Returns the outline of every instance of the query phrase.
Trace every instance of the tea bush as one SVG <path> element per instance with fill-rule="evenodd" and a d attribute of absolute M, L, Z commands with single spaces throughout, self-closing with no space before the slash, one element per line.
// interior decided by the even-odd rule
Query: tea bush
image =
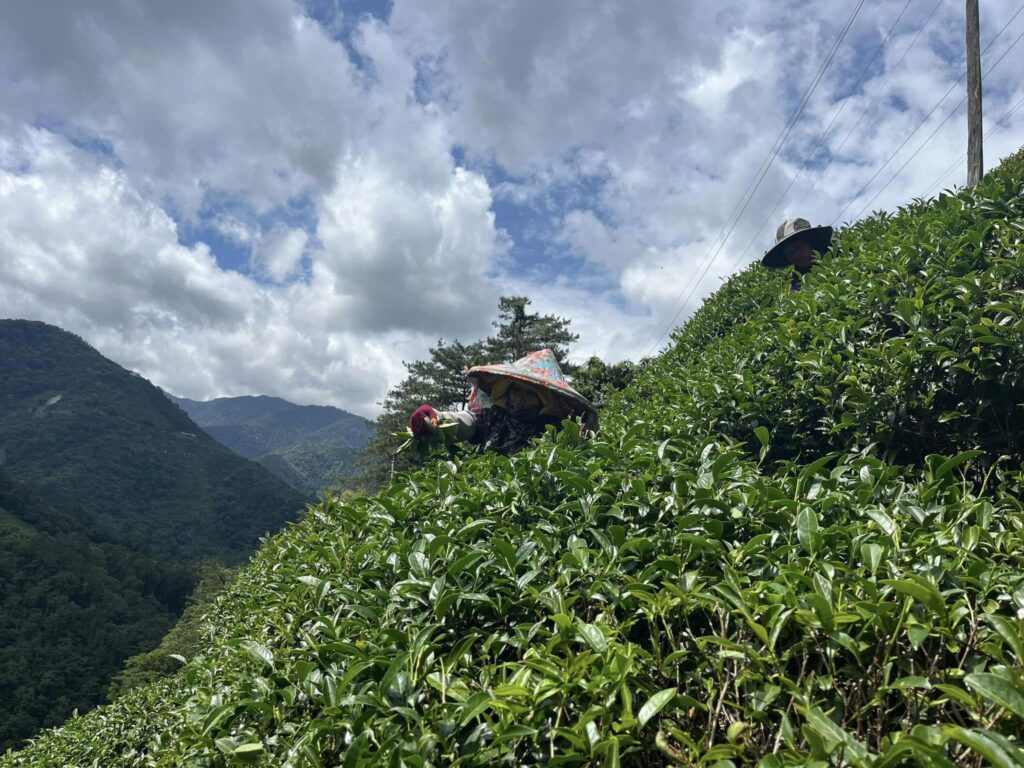
<path fill-rule="evenodd" d="M 889 766 L 1024 765 L 1018 738 L 1024 729 L 1024 509 L 1020 500 L 1022 469 L 1024 156 L 1018 154 L 988 176 L 977 190 L 912 204 L 843 229 L 834 250 L 794 294 L 783 275 L 754 268 L 731 280 L 674 336 L 672 348 L 642 371 L 633 387 L 612 397 L 599 437 L 587 440 L 572 423 L 514 457 L 457 454 L 397 481 L 375 497 L 321 502 L 299 523 L 267 542 L 209 615 L 210 643 L 173 681 L 142 689 L 43 736 L 0 764 L 136 766 L 225 765 L 335 766 L 552 765 Z"/>
<path fill-rule="evenodd" d="M 1024 286 L 1024 199 L 1019 192 L 1024 160 L 1017 154 L 974 191 L 942 196 L 930 203 L 916 202 L 893 216 L 883 214 L 842 230 L 834 253 L 805 278 L 801 292 L 771 292 L 777 283 L 756 268 L 732 282 L 743 284 L 743 297 L 720 291 L 676 337 L 677 346 L 651 369 L 638 389 L 661 407 L 695 419 L 694 430 L 752 441 L 754 427 L 765 424 L 773 433 L 773 458 L 813 457 L 832 450 L 855 451 L 874 443 L 885 459 L 920 464 L 927 454 L 979 448 L 990 458 L 1021 455 L 1024 415 L 1019 405 L 1024 378 L 1024 318 L 1020 294 Z"/>

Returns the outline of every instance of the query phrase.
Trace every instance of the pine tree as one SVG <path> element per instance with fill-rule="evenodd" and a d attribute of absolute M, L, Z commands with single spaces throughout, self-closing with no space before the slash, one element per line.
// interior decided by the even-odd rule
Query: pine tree
<path fill-rule="evenodd" d="M 552 350 L 565 371 L 569 373 L 571 367 L 568 362 L 569 347 L 579 339 L 578 335 L 569 330 L 571 320 L 553 315 L 543 315 L 526 311 L 531 302 L 529 298 L 521 296 L 505 296 L 499 300 L 498 320 L 492 323 L 498 332 L 484 342 L 489 363 L 510 363 L 533 351 L 546 348 Z"/>

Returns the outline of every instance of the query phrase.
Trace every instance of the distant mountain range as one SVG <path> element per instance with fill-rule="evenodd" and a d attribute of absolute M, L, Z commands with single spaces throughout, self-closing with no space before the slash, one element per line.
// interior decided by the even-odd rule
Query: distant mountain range
<path fill-rule="evenodd" d="M 332 406 L 298 405 L 277 397 L 255 396 L 220 398 L 205 402 L 171 396 L 172 400 L 212 437 L 241 455 L 257 461 L 293 487 L 307 493 L 315 493 L 350 478 L 354 474 L 356 458 L 374 432 L 374 426 L 367 419 Z"/>
<path fill-rule="evenodd" d="M 308 499 L 256 463 L 235 454 L 208 435 L 151 383 L 111 362 L 73 334 L 39 322 L 0 319 L 0 751 L 44 726 L 61 723 L 75 708 L 84 710 L 104 699 L 106 685 L 128 656 L 156 646 L 182 609 L 194 583 L 193 568 L 202 559 L 213 558 L 232 565 L 246 559 L 264 535 L 297 518 Z"/>

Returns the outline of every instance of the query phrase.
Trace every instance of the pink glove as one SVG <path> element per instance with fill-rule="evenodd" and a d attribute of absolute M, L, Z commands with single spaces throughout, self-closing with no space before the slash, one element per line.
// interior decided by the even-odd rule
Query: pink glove
<path fill-rule="evenodd" d="M 418 436 L 428 434 L 436 428 L 437 424 L 437 413 L 431 405 L 427 404 L 423 404 L 411 414 L 408 425 L 413 434 Z"/>

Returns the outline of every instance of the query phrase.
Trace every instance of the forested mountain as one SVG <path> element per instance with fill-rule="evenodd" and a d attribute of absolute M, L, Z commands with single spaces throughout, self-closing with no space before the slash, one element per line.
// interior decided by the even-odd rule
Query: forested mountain
<path fill-rule="evenodd" d="M 43 323 L 0 320 L 0 446 L 9 475 L 28 485 L 41 502 L 53 501 L 72 508 L 94 540 L 121 543 L 151 554 L 174 556 L 189 561 L 206 555 L 234 563 L 250 553 L 262 535 L 295 518 L 305 499 L 252 462 L 242 459 L 205 433 L 157 387 L 103 357 L 76 336 Z"/>
<path fill-rule="evenodd" d="M 207 646 L 173 679 L 142 688 L 47 735 L 0 766 L 85 765 L 124 768 L 159 765 L 422 766 L 570 765 L 645 766 L 1024 766 L 1024 415 L 1024 152 L 988 175 L 977 187 L 872 217 L 838 231 L 834 245 L 794 292 L 784 271 L 754 266 L 726 282 L 602 413 L 602 431 L 591 437 L 569 423 L 514 456 L 460 451 L 396 479 L 377 495 L 326 499 L 300 521 L 266 543 L 211 610 Z"/>
<path fill-rule="evenodd" d="M 286 482 L 303 492 L 314 493 L 352 475 L 355 459 L 373 434 L 373 424 L 362 417 L 331 406 L 301 406 L 279 398 L 267 396 L 220 398 L 205 402 L 170 396 L 197 424 L 213 437 L 241 455 L 259 462 Z"/>
<path fill-rule="evenodd" d="M 8 745 L 45 725 L 54 725 L 77 708 L 86 709 L 102 700 L 106 685 L 128 655 L 156 646 L 182 609 L 194 583 L 193 566 L 205 557 L 236 564 L 248 556 L 265 534 L 298 517 L 306 499 L 256 464 L 236 455 L 204 433 L 155 386 L 111 362 L 74 335 L 43 323 L 0 319 L 0 601 L 0 744 Z"/>
<path fill-rule="evenodd" d="M 35 502 L 27 488 L 11 480 L 0 468 L 0 708 L 0 751 L 44 726 L 60 724 L 76 706 L 83 709 L 99 701 L 111 675 L 118 670 L 126 657 L 155 646 L 173 623 L 191 587 L 194 575 L 188 565 L 149 557 L 122 545 L 92 541 L 69 512 Z"/>

